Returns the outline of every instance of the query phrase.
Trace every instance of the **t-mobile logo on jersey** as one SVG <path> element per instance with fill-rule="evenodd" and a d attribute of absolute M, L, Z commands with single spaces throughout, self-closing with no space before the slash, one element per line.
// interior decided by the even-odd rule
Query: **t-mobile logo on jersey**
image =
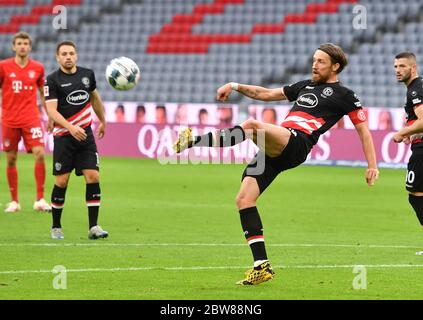
<path fill-rule="evenodd" d="M 12 88 L 15 93 L 19 93 L 22 90 L 23 86 L 22 81 L 13 81 L 12 84 Z"/>

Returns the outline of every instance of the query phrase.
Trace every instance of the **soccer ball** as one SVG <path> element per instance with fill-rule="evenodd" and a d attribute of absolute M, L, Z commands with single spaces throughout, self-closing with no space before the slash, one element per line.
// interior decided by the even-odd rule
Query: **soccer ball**
<path fill-rule="evenodd" d="M 129 90 L 136 86 L 140 79 L 140 71 L 136 63 L 132 59 L 125 57 L 121 57 L 111 60 L 106 69 L 106 78 L 109 83 L 114 89 L 119 90 Z"/>

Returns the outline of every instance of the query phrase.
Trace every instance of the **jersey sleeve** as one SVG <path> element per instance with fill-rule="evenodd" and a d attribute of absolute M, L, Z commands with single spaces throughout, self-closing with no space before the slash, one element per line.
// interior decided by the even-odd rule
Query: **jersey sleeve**
<path fill-rule="evenodd" d="M 344 108 L 350 119 L 354 125 L 364 122 L 366 122 L 367 118 L 362 106 L 361 102 L 358 97 L 354 92 L 350 91 L 345 95 L 345 96 L 343 100 L 344 104 Z"/>
<path fill-rule="evenodd" d="M 44 90 L 44 94 L 46 102 L 59 99 L 58 98 L 58 94 L 56 85 L 52 78 L 49 76 L 45 82 Z"/>
<path fill-rule="evenodd" d="M 90 81 L 90 92 L 94 92 L 92 91 L 96 90 L 97 86 L 96 88 L 96 82 L 95 73 L 93 72 L 91 72 Z"/>
<path fill-rule="evenodd" d="M 306 85 L 310 83 L 310 80 L 304 80 L 306 81 L 302 81 L 288 85 L 283 87 L 283 91 L 289 102 L 295 101 L 298 97 L 299 93 Z"/>
<path fill-rule="evenodd" d="M 423 87 L 421 90 L 413 91 L 409 92 L 409 95 L 408 95 L 411 102 L 410 105 L 414 108 L 419 106 L 423 104 Z"/>

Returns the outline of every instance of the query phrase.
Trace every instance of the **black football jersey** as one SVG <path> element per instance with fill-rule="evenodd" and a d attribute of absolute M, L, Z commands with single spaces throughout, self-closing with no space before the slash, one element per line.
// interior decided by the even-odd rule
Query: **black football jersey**
<path fill-rule="evenodd" d="M 408 85 L 407 90 L 407 98 L 405 107 L 405 111 L 407 115 L 407 126 L 411 125 L 418 119 L 413 109 L 418 106 L 423 105 L 423 80 L 421 77 L 415 79 Z M 418 150 L 423 152 L 423 144 L 422 140 L 423 134 L 416 134 L 410 137 L 412 145 L 411 148 L 413 152 Z"/>
<path fill-rule="evenodd" d="M 366 121 L 366 116 L 364 112 L 360 101 L 355 93 L 338 82 L 317 84 L 310 80 L 305 80 L 283 87 L 284 94 L 290 102 L 295 101 L 293 106 L 281 125 L 284 127 L 298 130 L 306 134 L 313 145 L 316 144 L 321 134 L 325 133 L 345 115 L 349 115 L 352 122 L 356 124 Z"/>
<path fill-rule="evenodd" d="M 92 111 L 90 100 L 90 93 L 96 89 L 96 81 L 94 73 L 92 70 L 78 66 L 76 72 L 72 74 L 65 73 L 60 69 L 47 76 L 46 83 L 44 90 L 46 101 L 57 100 L 58 104 L 57 110 L 66 120 L 75 125 L 85 128 L 91 125 L 92 119 L 91 115 Z M 64 135 L 69 134 L 68 130 L 56 124 L 53 133 L 55 135 Z"/>

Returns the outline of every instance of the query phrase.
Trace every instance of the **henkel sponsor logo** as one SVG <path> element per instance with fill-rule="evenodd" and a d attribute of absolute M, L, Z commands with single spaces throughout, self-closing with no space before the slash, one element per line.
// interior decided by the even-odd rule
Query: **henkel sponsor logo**
<path fill-rule="evenodd" d="M 81 105 L 87 102 L 89 99 L 90 98 L 89 93 L 83 90 L 78 90 L 74 91 L 67 96 L 66 100 L 69 104 L 76 105 Z"/>
<path fill-rule="evenodd" d="M 307 108 L 312 108 L 316 107 L 318 103 L 318 99 L 316 95 L 311 93 L 307 93 L 299 97 L 296 102 L 298 105 Z"/>

